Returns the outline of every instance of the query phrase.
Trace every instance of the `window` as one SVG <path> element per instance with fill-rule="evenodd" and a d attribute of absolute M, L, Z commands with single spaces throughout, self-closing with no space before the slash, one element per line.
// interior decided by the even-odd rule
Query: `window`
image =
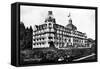
<path fill-rule="evenodd" d="M 44 44 L 44 42 L 41 43 Z"/>
<path fill-rule="evenodd" d="M 69 42 L 71 42 L 71 39 L 69 39 Z"/>
<path fill-rule="evenodd" d="M 66 42 L 66 39 L 65 40 Z"/>
<path fill-rule="evenodd" d="M 53 39 L 53 37 L 49 36 L 48 39 Z"/>
<path fill-rule="evenodd" d="M 51 23 L 48 24 L 50 28 L 51 24 Z"/>
<path fill-rule="evenodd" d="M 42 38 L 43 40 L 45 39 L 43 38 Z"/>
<path fill-rule="evenodd" d="M 47 27 L 47 23 L 45 26 L 45 30 Z"/>

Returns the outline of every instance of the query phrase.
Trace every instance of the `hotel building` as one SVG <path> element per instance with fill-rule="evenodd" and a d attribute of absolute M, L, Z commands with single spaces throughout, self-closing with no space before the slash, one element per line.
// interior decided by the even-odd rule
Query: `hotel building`
<path fill-rule="evenodd" d="M 83 48 L 90 48 L 90 44 L 89 46 L 87 38 L 86 33 L 83 33 L 77 30 L 77 28 L 74 24 L 73 26 L 71 15 L 69 13 L 68 19 L 69 17 L 68 23 L 69 21 L 68 25 L 64 26 L 60 25 L 56 23 L 56 20 L 53 15 L 52 11 L 48 11 L 48 15 L 44 22 L 45 22 L 44 24 L 40 25 L 35 25 L 33 31 L 34 29 L 33 34 L 33 48 L 49 48 L 51 43 L 53 43 L 55 48 L 62 49 L 68 49 Z"/>

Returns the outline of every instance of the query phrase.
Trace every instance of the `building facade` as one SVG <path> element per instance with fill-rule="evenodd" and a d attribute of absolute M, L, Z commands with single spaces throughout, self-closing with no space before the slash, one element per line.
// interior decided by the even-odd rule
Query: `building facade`
<path fill-rule="evenodd" d="M 77 30 L 77 27 L 73 25 L 70 13 L 68 17 L 69 19 L 69 24 L 65 26 L 60 25 L 56 23 L 56 20 L 53 15 L 52 11 L 48 11 L 48 15 L 44 22 L 45 22 L 44 24 L 40 25 L 35 25 L 33 31 L 33 48 L 49 48 L 53 44 L 55 48 L 62 49 L 67 49 L 71 48 L 69 49 L 82 48 L 90 48 L 90 46 L 89 46 L 87 38 L 86 33 L 83 33 Z"/>

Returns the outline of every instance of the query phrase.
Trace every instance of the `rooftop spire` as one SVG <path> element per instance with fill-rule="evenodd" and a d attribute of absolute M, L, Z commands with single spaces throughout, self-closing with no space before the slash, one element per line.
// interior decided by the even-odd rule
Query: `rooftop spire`
<path fill-rule="evenodd" d="M 52 15 L 52 11 L 48 11 L 48 15 Z"/>
<path fill-rule="evenodd" d="M 71 14 L 69 13 L 68 17 L 71 17 Z"/>
<path fill-rule="evenodd" d="M 72 24 L 71 14 L 69 13 L 68 17 L 69 19 L 69 23 Z"/>

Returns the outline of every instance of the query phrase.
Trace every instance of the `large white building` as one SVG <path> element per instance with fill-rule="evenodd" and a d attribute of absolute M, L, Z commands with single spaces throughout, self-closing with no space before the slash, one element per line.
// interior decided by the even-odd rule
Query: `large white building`
<path fill-rule="evenodd" d="M 71 48 L 69 49 L 80 48 L 90 48 L 90 46 L 89 46 L 86 34 L 87 33 L 83 33 L 77 30 L 77 27 L 73 25 L 72 20 L 70 14 L 69 14 L 68 18 L 69 16 L 69 24 L 65 26 L 60 25 L 56 23 L 56 20 L 53 15 L 52 11 L 48 11 L 48 15 L 46 19 L 45 18 L 45 23 L 41 25 L 36 25 L 34 26 L 33 37 L 33 48 L 46 48 L 50 47 L 50 44 L 54 44 L 55 48 L 62 49 L 67 49 Z"/>

